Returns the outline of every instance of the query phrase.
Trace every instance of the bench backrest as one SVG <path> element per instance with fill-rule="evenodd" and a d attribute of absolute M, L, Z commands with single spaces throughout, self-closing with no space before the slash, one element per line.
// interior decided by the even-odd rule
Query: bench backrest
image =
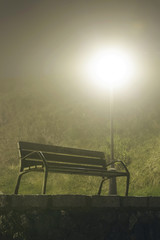
<path fill-rule="evenodd" d="M 24 168 L 35 166 L 43 166 L 43 162 L 38 152 L 42 152 L 48 164 L 54 164 L 52 163 L 63 164 L 70 164 L 79 166 L 83 165 L 84 166 L 88 166 L 104 168 L 106 167 L 106 163 L 104 154 L 103 152 L 95 151 L 80 149 L 64 147 L 48 145 L 34 143 L 28 142 L 19 142 L 18 144 L 20 156 L 21 158 L 21 170 L 22 172 Z"/>

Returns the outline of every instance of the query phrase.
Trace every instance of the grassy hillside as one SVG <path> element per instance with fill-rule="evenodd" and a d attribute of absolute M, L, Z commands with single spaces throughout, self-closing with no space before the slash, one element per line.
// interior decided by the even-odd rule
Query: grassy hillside
<path fill-rule="evenodd" d="M 0 191 L 7 194 L 13 193 L 19 168 L 19 164 L 17 146 L 19 140 L 81 148 L 104 151 L 108 159 L 110 143 L 109 134 L 109 104 L 103 96 L 99 97 L 88 97 L 86 93 L 79 90 L 74 86 L 66 88 L 63 83 L 39 81 L 30 82 L 8 81 L 10 82 L 1 84 L 0 103 L 0 169 L 1 173 L 0 180 Z M 160 179 L 160 133 L 159 120 L 160 114 L 157 100 L 150 102 L 147 97 L 143 99 L 130 98 L 130 103 L 125 102 L 124 98 L 117 96 L 115 104 L 115 157 L 126 162 L 131 174 L 130 195 L 160 195 L 160 189 L 159 185 Z M 91 177 L 72 176 L 57 174 L 50 174 L 47 187 L 47 194 L 96 194 L 100 179 Z M 41 193 L 42 174 L 34 173 L 36 174 L 29 174 L 22 178 L 21 193 Z M 125 181 L 122 179 L 118 181 L 118 194 L 123 194 L 125 187 Z M 102 194 L 105 194 L 108 190 L 107 183 Z"/>

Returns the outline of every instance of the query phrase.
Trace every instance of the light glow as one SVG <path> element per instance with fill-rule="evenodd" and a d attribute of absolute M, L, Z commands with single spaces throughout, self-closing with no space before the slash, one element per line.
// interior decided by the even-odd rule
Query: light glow
<path fill-rule="evenodd" d="M 90 78 L 98 85 L 103 88 L 109 87 L 110 88 L 120 87 L 124 86 L 129 79 L 133 76 L 134 70 L 133 60 L 129 53 L 128 53 L 122 49 L 117 48 L 113 48 L 109 47 L 111 48 L 104 48 L 96 51 L 89 59 L 88 64 L 86 64 L 86 72 L 89 78 Z"/>

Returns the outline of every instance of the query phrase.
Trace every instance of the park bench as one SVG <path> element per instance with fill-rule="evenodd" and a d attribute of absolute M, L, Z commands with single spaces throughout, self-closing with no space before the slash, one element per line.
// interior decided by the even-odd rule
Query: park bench
<path fill-rule="evenodd" d="M 15 194 L 18 194 L 21 178 L 25 174 L 31 172 L 44 172 L 44 178 L 42 190 L 42 194 L 46 194 L 46 187 L 48 172 L 68 174 L 73 174 L 93 176 L 100 177 L 102 178 L 98 192 L 100 196 L 103 183 L 108 179 L 116 177 L 126 177 L 127 181 L 126 182 L 126 196 L 128 195 L 129 183 L 130 174 L 126 166 L 122 161 L 116 160 L 114 162 L 106 163 L 105 157 L 103 152 L 72 148 L 57 146 L 47 145 L 35 143 L 27 142 L 22 142 L 21 140 L 18 144 L 20 159 L 20 170 L 15 189 Z M 108 167 L 113 165 L 113 163 L 116 164 L 120 163 L 123 167 L 123 171 L 117 170 L 112 168 L 108 169 Z"/>

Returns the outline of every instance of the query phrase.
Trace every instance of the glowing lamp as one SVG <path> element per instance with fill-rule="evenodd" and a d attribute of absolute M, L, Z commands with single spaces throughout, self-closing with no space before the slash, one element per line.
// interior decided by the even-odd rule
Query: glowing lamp
<path fill-rule="evenodd" d="M 103 88 L 109 87 L 110 88 L 119 87 L 117 88 L 124 86 L 127 81 L 133 74 L 134 68 L 131 56 L 126 52 L 122 49 L 114 48 L 105 48 L 100 50 L 99 50 L 93 54 L 90 58 L 86 67 L 87 71 L 86 71 L 89 78 L 91 78 L 93 82 L 94 81 L 96 85 L 98 85 Z"/>

